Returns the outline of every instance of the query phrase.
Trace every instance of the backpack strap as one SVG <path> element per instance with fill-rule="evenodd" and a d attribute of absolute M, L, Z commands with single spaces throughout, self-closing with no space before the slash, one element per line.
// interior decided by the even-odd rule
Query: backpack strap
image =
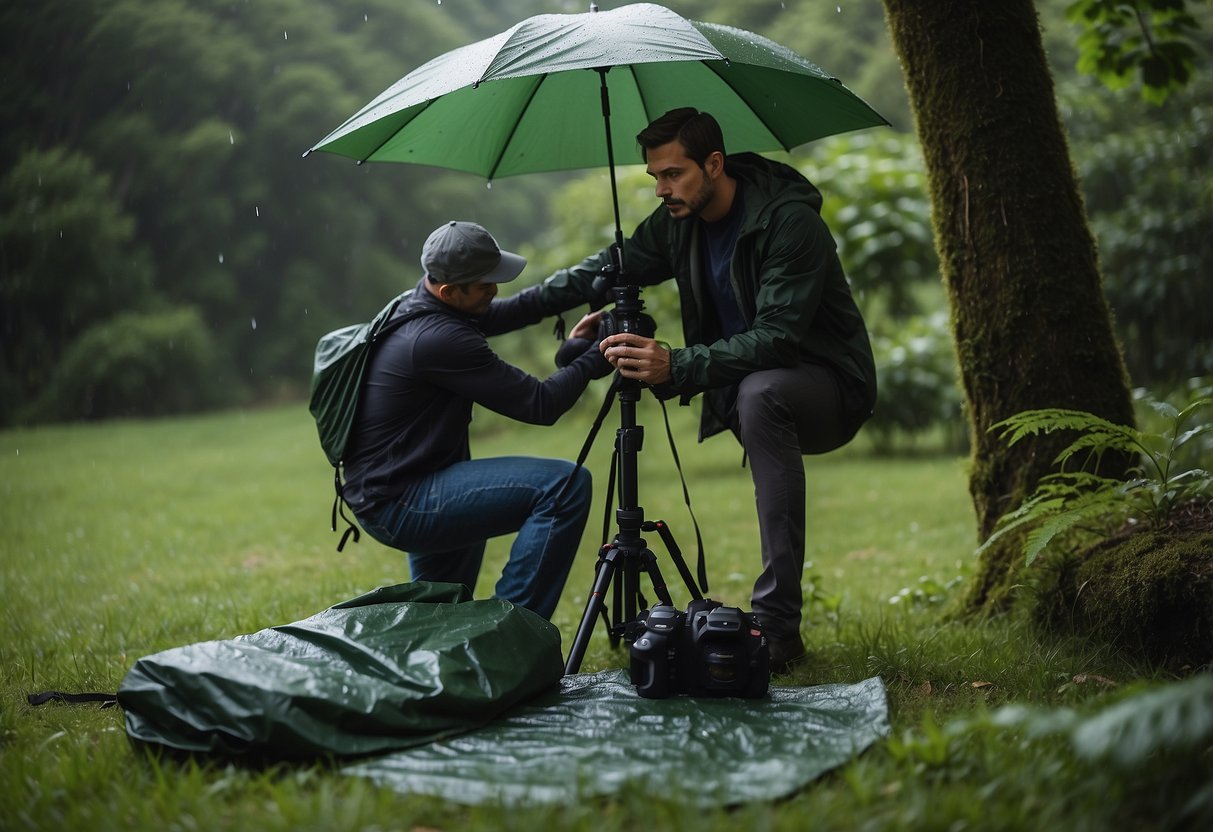
<path fill-rule="evenodd" d="M 343 484 L 341 480 L 339 466 L 334 466 L 334 479 L 335 497 L 331 514 L 331 527 L 333 532 L 337 532 L 337 517 L 340 516 L 347 526 L 341 537 L 336 549 L 337 552 L 341 552 L 352 535 L 355 544 L 360 541 L 361 533 L 357 526 L 345 513 L 346 502 L 343 496 Z"/>
<path fill-rule="evenodd" d="M 372 347 L 394 331 L 400 328 L 408 321 L 423 316 L 429 312 L 423 308 L 411 307 L 399 308 L 403 299 L 402 295 L 392 303 L 384 315 L 380 316 L 380 325 L 369 334 L 368 343 Z M 331 530 L 337 532 L 337 520 L 339 516 L 346 523 L 346 527 L 335 550 L 340 553 L 352 537 L 354 543 L 360 542 L 361 532 L 353 520 L 347 515 L 345 510 L 349 505 L 344 498 L 344 485 L 341 480 L 340 464 L 334 465 L 334 486 L 335 496 L 331 511 Z"/>

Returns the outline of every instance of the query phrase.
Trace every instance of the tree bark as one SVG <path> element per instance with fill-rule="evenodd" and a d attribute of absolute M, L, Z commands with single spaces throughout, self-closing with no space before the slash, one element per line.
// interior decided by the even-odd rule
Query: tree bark
<path fill-rule="evenodd" d="M 989 426 L 1028 408 L 1063 407 L 1088 411 L 1121 424 L 1132 424 L 1133 416 L 1126 373 L 1102 289 L 1096 251 L 1054 97 L 1053 81 L 1043 50 L 1037 16 L 1031 0 L 883 0 L 893 42 L 900 58 L 928 174 L 937 248 L 950 301 L 960 371 L 973 440 L 970 481 L 979 541 L 988 536 L 1002 514 L 1017 506 L 1047 472 L 1065 437 L 1056 435 L 1007 447 Z M 1023 561 L 1017 539 L 986 550 L 965 602 L 970 611 L 1004 609 Z M 1126 462 L 1110 460 L 1113 474 Z"/>

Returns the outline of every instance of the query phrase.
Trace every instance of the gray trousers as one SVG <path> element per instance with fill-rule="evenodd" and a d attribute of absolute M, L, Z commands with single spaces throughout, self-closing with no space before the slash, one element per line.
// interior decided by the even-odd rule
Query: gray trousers
<path fill-rule="evenodd" d="M 794 368 L 756 371 L 739 384 L 737 404 L 737 426 L 753 478 L 760 536 L 762 570 L 753 587 L 752 606 L 770 637 L 786 640 L 798 636 L 801 621 L 802 593 L 801 585 L 805 556 L 806 494 L 803 454 L 820 454 L 840 447 L 854 435 L 855 427 L 845 418 L 841 391 L 834 373 L 825 367 L 803 363 Z"/>

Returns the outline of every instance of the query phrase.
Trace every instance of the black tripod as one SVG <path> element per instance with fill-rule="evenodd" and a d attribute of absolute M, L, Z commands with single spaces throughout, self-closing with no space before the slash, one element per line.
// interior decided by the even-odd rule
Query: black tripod
<path fill-rule="evenodd" d="M 657 531 L 669 550 L 693 598 L 699 600 L 702 596 L 665 522 L 645 522 L 642 508 L 638 505 L 637 458 L 643 443 L 643 427 L 636 423 L 636 406 L 643 388 L 642 382 L 616 374 L 612 395 L 617 389 L 620 406 L 620 426 L 617 432 L 612 478 L 618 475 L 617 533 L 613 541 L 600 549 L 595 579 L 565 666 L 566 675 L 578 672 L 597 616 L 603 616 L 612 647 L 633 633 L 628 631 L 639 623 L 638 613 L 645 605 L 640 589 L 640 573 L 648 573 L 656 596 L 662 603 L 673 604 L 653 554 L 640 532 Z M 614 217 L 615 244 L 611 249 L 612 263 L 604 267 L 595 283 L 596 296 L 603 297 L 607 288 L 613 293 L 615 304 L 612 317 L 619 332 L 639 332 L 643 302 L 640 298 L 640 286 L 626 281 L 621 260 L 623 244 L 610 122 L 610 106 L 606 75 L 610 67 L 598 68 Z M 584 459 L 602 418 L 610 408 L 610 393 L 582 453 Z M 613 586 L 612 615 L 607 614 L 605 603 L 606 594 Z M 706 590 L 701 548 L 701 582 Z"/>
<path fill-rule="evenodd" d="M 698 599 L 703 597 L 667 525 L 662 521 L 645 521 L 643 508 L 638 505 L 637 459 L 643 444 L 644 428 L 636 423 L 636 409 L 643 387 L 640 381 L 617 375 L 611 392 L 617 391 L 620 408 L 620 426 L 617 431 L 611 480 L 618 484 L 617 535 L 600 549 L 594 580 L 580 624 L 572 644 L 565 668 L 566 675 L 576 673 L 579 669 L 597 617 L 603 618 L 612 647 L 618 646 L 621 638 L 632 640 L 639 621 L 638 614 L 646 606 L 640 583 L 641 573 L 648 573 L 656 598 L 667 605 L 673 603 L 653 553 L 640 533 L 657 531 L 668 549 L 692 597 Z M 612 316 L 620 332 L 637 332 L 643 307 L 638 286 L 625 284 L 612 287 L 616 302 Z M 606 611 L 606 595 L 613 588 L 611 615 Z M 596 424 L 582 454 L 583 459 L 597 429 Z M 599 420 L 609 409 L 611 399 L 609 394 Z M 618 267 L 607 267 L 606 272 Z"/>

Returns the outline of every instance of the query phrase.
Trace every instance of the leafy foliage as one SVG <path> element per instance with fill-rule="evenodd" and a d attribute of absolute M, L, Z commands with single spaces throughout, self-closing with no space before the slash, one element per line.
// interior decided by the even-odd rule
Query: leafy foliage
<path fill-rule="evenodd" d="M 877 449 L 890 450 L 897 435 L 911 436 L 938 425 L 946 426 L 952 433 L 948 444 L 953 448 L 963 446 L 963 403 L 956 377 L 955 355 L 945 312 L 902 321 L 884 322 L 881 327 L 885 331 L 874 333 L 872 338 L 878 377 L 878 403 L 874 416 L 864 430 L 872 434 Z"/>
<path fill-rule="evenodd" d="M 1177 682 L 1136 685 L 1097 709 L 1047 708 L 1019 704 L 1003 706 L 988 716 L 956 720 L 946 725 L 945 734 L 954 740 L 978 733 L 1011 731 L 1025 744 L 1041 747 L 1053 738 L 1060 738 L 1077 761 L 1088 766 L 1093 779 L 1088 788 L 1114 790 L 1114 784 L 1126 778 L 1142 785 L 1145 794 L 1184 779 L 1192 781 L 1168 800 L 1157 802 L 1164 807 L 1164 816 L 1150 818 L 1162 828 L 1201 828 L 1213 814 L 1213 785 L 1203 773 L 1213 738 L 1213 675 L 1199 674 Z"/>
<path fill-rule="evenodd" d="M 839 253 L 859 298 L 867 305 L 879 298 L 894 317 L 903 318 L 921 312 L 913 290 L 918 284 L 937 278 L 938 268 L 923 159 L 917 143 L 907 136 L 883 131 L 840 136 L 819 142 L 810 158 L 798 162 L 799 169 L 824 192 L 822 214 L 838 243 Z"/>
<path fill-rule="evenodd" d="M 1113 89 L 1121 89 L 1131 84 L 1135 74 L 1140 76 L 1142 98 L 1159 104 L 1188 82 L 1195 68 L 1195 51 L 1187 36 L 1199 25 L 1187 9 L 1185 0 L 1076 0 L 1067 9 L 1067 17 L 1085 28 L 1079 39 L 1079 71 L 1097 76 L 1102 83 Z"/>
<path fill-rule="evenodd" d="M 211 405 L 223 393 L 215 381 L 218 355 L 212 338 L 196 308 L 181 308 L 173 311 L 150 313 L 126 312 L 87 329 L 67 350 L 51 382 L 31 407 L 51 415 L 73 413 L 89 419 L 142 414 L 163 415 L 195 411 Z"/>
<path fill-rule="evenodd" d="M 147 254 L 136 242 L 135 220 L 112 195 L 113 180 L 83 154 L 59 147 L 25 153 L 0 183 L 0 333 L 5 348 L 0 353 L 0 376 L 5 377 L 13 393 L 0 408 L 0 419 L 32 390 L 40 389 L 72 339 L 88 327 L 122 310 L 148 303 L 152 277 Z"/>
<path fill-rule="evenodd" d="M 1086 464 L 1113 450 L 1138 455 L 1140 462 L 1125 481 L 1104 477 L 1086 470 L 1064 471 L 1044 477 L 1034 493 L 1021 506 L 1002 517 L 996 531 L 982 544 L 981 551 L 1012 530 L 1029 527 L 1023 552 L 1028 565 L 1060 534 L 1089 525 L 1092 532 L 1101 535 L 1127 521 L 1164 526 L 1177 508 L 1198 499 L 1213 499 L 1213 473 L 1199 468 L 1180 469 L 1176 462 L 1183 447 L 1213 429 L 1211 422 L 1188 428 L 1184 426 L 1198 412 L 1213 404 L 1213 398 L 1201 398 L 1180 409 L 1166 402 L 1152 402 L 1152 407 L 1168 421 L 1165 430 L 1153 434 L 1134 427 L 1116 424 L 1086 412 L 1063 409 L 1044 409 L 1022 412 L 992 426 L 1010 446 L 1027 437 L 1057 431 L 1077 431 L 1080 435 L 1057 455 L 1053 464 L 1063 466 L 1077 456 Z"/>
<path fill-rule="evenodd" d="M 1213 327 L 1213 241 L 1207 231 L 1213 224 L 1213 190 L 1206 172 L 1213 161 L 1213 78 L 1202 72 L 1160 106 L 1150 105 L 1092 83 L 1064 82 L 1059 85 L 1059 101 L 1069 133 L 1091 225 L 1097 240 L 1105 290 L 1130 374 L 1136 384 L 1154 387 L 1169 386 L 1188 376 L 1213 374 L 1213 344 L 1206 335 Z M 1207 3 L 1202 10 L 1205 27 L 1193 36 L 1202 53 L 1213 51 L 1213 11 Z"/>

